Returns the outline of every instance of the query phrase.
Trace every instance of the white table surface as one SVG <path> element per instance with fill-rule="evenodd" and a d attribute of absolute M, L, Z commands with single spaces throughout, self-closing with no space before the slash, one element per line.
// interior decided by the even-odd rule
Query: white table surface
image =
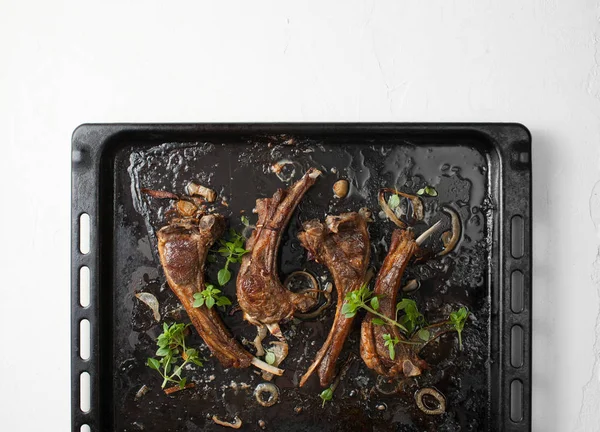
<path fill-rule="evenodd" d="M 70 429 L 69 353 L 70 137 L 74 127 L 83 122 L 342 121 L 514 121 L 524 123 L 533 133 L 534 279 L 534 333 L 533 414 L 535 431 L 600 431 L 600 323 L 598 319 L 600 280 L 600 240 L 589 213 L 593 189 L 600 176 L 599 1 L 349 1 L 197 2 L 133 1 L 0 1 L 0 182 L 4 205 L 0 214 L 2 231 L 0 316 L 2 321 L 0 430 L 9 431 L 65 431 Z"/>

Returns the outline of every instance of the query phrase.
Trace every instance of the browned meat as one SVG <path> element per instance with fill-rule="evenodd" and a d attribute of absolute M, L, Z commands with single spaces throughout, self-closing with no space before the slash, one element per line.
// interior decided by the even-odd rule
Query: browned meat
<path fill-rule="evenodd" d="M 292 317 L 295 311 L 305 312 L 314 306 L 316 302 L 315 296 L 309 293 L 294 293 L 286 289 L 279 280 L 276 264 L 278 250 L 282 234 L 290 219 L 293 212 L 305 193 L 315 182 L 321 172 L 311 167 L 304 176 L 287 190 L 278 189 L 272 198 L 265 198 L 256 200 L 256 210 L 258 214 L 258 221 L 255 229 L 246 243 L 246 249 L 252 251 L 243 257 L 237 280 L 237 295 L 239 304 L 244 313 L 244 318 L 253 324 L 258 326 L 267 325 L 273 334 L 276 325 L 281 321 Z"/>
<path fill-rule="evenodd" d="M 320 263 L 327 266 L 333 277 L 338 296 L 335 318 L 332 327 L 326 340 L 308 370 L 299 382 L 302 387 L 308 379 L 317 368 L 321 386 L 329 386 L 334 376 L 336 363 L 352 325 L 354 318 L 346 318 L 341 312 L 342 307 L 347 293 L 359 289 L 364 282 L 370 258 L 370 243 L 366 220 L 361 214 L 353 212 L 335 216 L 328 216 L 324 224 L 316 220 L 309 221 L 303 224 L 304 231 L 298 235 L 302 244 L 315 258 Z"/>
<path fill-rule="evenodd" d="M 374 370 L 381 375 L 392 377 L 402 374 L 408 377 L 420 375 L 422 370 L 427 367 L 427 363 L 418 357 L 418 351 L 410 345 L 401 342 L 406 340 L 397 327 L 389 325 L 376 326 L 372 322 L 373 315 L 369 313 L 363 321 L 361 329 L 361 356 L 368 367 Z M 396 316 L 396 304 L 397 294 L 403 274 L 408 263 L 418 249 L 418 245 L 414 239 L 412 231 L 398 229 L 393 232 L 389 251 L 378 274 L 374 292 L 379 298 L 379 312 L 393 320 Z M 395 360 L 391 359 L 383 337 L 386 332 L 402 341 L 395 346 L 396 353 Z"/>
<path fill-rule="evenodd" d="M 170 288 L 176 294 L 189 316 L 199 334 L 224 367 L 244 368 L 251 364 L 253 356 L 236 341 L 224 325 L 215 307 L 209 309 L 205 306 L 199 307 L 193 307 L 193 294 L 204 289 L 204 263 L 209 249 L 220 235 L 224 232 L 225 224 L 223 217 L 219 215 L 205 215 L 196 224 L 193 219 L 183 219 L 159 230 L 157 234 L 160 259 Z"/>

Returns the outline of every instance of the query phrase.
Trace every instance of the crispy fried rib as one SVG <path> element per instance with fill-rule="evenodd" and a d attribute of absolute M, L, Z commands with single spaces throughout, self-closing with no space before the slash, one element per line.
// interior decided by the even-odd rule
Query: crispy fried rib
<path fill-rule="evenodd" d="M 402 341 L 406 340 L 397 327 L 389 325 L 376 326 L 372 323 L 373 315 L 369 313 L 364 319 L 361 329 L 361 356 L 368 367 L 374 370 L 379 374 L 389 377 L 394 377 L 402 374 L 408 377 L 420 375 L 422 370 L 427 367 L 425 361 L 419 358 L 416 351 L 407 344 L 401 343 L 395 345 L 396 355 L 394 360 L 390 359 L 388 348 L 384 344 L 383 334 L 388 333 Z M 414 239 L 414 235 L 411 231 L 403 230 L 395 230 L 392 235 L 392 239 L 389 251 L 378 274 L 374 292 L 379 298 L 379 312 L 392 319 L 396 319 L 396 300 L 402 277 L 408 263 L 418 249 L 418 245 Z"/>
<path fill-rule="evenodd" d="M 328 216 L 324 224 L 316 220 L 308 221 L 303 224 L 304 231 L 299 233 L 298 237 L 303 245 L 315 258 L 320 263 L 327 266 L 333 277 L 338 296 L 335 318 L 327 338 L 308 370 L 300 381 L 300 386 L 304 385 L 317 368 L 321 386 L 326 386 L 330 384 L 335 374 L 335 365 L 352 325 L 354 318 L 346 318 L 341 312 L 345 297 L 347 293 L 359 289 L 364 281 L 370 258 L 370 241 L 365 218 L 359 213 L 354 212 L 342 214 L 338 216 Z"/>
<path fill-rule="evenodd" d="M 244 318 L 251 323 L 258 326 L 266 325 L 272 333 L 277 330 L 277 324 L 281 321 L 292 317 L 295 311 L 305 312 L 314 306 L 316 302 L 315 296 L 309 293 L 294 293 L 286 289 L 279 280 L 277 268 L 277 254 L 283 232 L 296 208 L 306 191 L 313 185 L 320 174 L 319 170 L 312 168 L 305 173 L 303 177 L 287 190 L 280 189 L 270 198 L 257 199 L 256 204 L 256 210 L 258 214 L 258 221 L 255 229 L 246 243 L 246 249 L 252 251 L 243 257 L 237 280 L 237 295 L 239 304 L 244 313 Z"/>

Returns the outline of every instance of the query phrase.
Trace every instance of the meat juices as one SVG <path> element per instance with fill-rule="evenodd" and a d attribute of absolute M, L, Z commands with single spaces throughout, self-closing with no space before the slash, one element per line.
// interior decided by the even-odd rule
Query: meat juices
<path fill-rule="evenodd" d="M 327 339 L 317 354 L 313 362 L 300 381 L 300 386 L 304 385 L 317 368 L 321 386 L 328 386 L 334 378 L 336 363 L 353 323 L 354 317 L 346 318 L 341 311 L 347 293 L 359 289 L 365 281 L 366 274 L 370 259 L 370 241 L 365 217 L 361 214 L 354 212 L 327 217 L 324 224 L 316 220 L 308 221 L 303 224 L 304 231 L 297 235 L 302 245 L 314 256 L 316 261 L 326 266 L 332 274 L 337 292 L 337 302 L 335 318 Z"/>
<path fill-rule="evenodd" d="M 224 367 L 246 368 L 253 363 L 253 355 L 244 349 L 233 337 L 224 324 L 219 315 L 216 307 L 209 309 L 205 306 L 199 307 L 193 307 L 193 294 L 202 291 L 204 287 L 204 265 L 209 249 L 225 230 L 225 221 L 221 215 L 205 215 L 198 220 L 189 218 L 179 219 L 158 231 L 158 248 L 161 262 L 170 288 L 174 292 L 185 309 L 197 331 L 211 351 Z"/>
<path fill-rule="evenodd" d="M 285 341 L 277 323 L 292 318 L 296 311 L 305 312 L 316 305 L 317 299 L 313 293 L 294 293 L 284 287 L 278 277 L 277 256 L 282 235 L 294 211 L 306 192 L 315 182 L 321 171 L 311 167 L 303 176 L 287 190 L 278 189 L 272 198 L 264 198 L 256 200 L 256 211 L 259 217 L 256 226 L 244 248 L 251 251 L 243 257 L 237 280 L 237 298 L 246 320 L 260 328 L 266 326 L 272 334 Z"/>

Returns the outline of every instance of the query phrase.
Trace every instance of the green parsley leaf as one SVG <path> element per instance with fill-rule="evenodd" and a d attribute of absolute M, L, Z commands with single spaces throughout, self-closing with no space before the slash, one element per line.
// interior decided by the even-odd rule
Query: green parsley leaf
<path fill-rule="evenodd" d="M 375 310 L 377 311 L 379 308 L 379 302 L 378 297 L 375 296 L 371 298 L 370 303 L 371 307 Z"/>
<path fill-rule="evenodd" d="M 435 188 L 431 186 L 424 186 L 426 187 L 420 189 L 417 191 L 417 195 L 425 195 L 433 197 L 437 196 L 438 194 Z"/>
<path fill-rule="evenodd" d="M 200 307 L 204 305 L 205 300 L 203 296 L 201 295 L 198 297 L 196 297 L 197 294 L 201 294 L 200 293 L 196 293 L 195 295 L 194 293 L 194 298 L 193 307 Z"/>
<path fill-rule="evenodd" d="M 221 307 L 224 306 L 228 306 L 232 304 L 228 297 L 223 296 L 219 296 L 217 300 L 217 306 Z"/>
<path fill-rule="evenodd" d="M 467 319 L 470 313 L 465 307 L 461 307 L 458 311 L 452 312 L 450 315 L 450 322 L 454 327 L 458 334 L 459 342 L 459 348 L 461 351 L 463 347 L 462 342 L 462 332 Z"/>
<path fill-rule="evenodd" d="M 247 216 L 246 215 L 242 215 L 240 219 L 243 225 L 245 226 L 249 226 L 249 220 Z"/>
<path fill-rule="evenodd" d="M 160 348 L 156 351 L 156 355 L 161 357 L 165 357 L 166 356 L 171 352 L 169 348 L 167 347 L 158 347 Z"/>
<path fill-rule="evenodd" d="M 385 325 L 385 321 L 383 319 L 379 318 L 373 318 L 371 322 L 375 325 L 378 326 L 380 326 Z"/>
<path fill-rule="evenodd" d="M 425 323 L 425 318 L 419 311 L 415 301 L 411 299 L 404 298 L 397 304 L 396 309 L 396 313 L 403 311 L 405 315 L 404 315 L 399 318 L 399 322 L 404 325 L 409 333 L 411 333 L 416 329 L 424 325 Z"/>
<path fill-rule="evenodd" d="M 155 370 L 159 370 L 160 368 L 160 362 L 157 360 L 153 358 L 148 358 L 147 363 L 147 365 L 151 368 Z"/>
<path fill-rule="evenodd" d="M 180 380 L 179 385 L 180 389 L 184 389 L 186 384 L 187 379 L 185 378 L 184 378 Z"/>
<path fill-rule="evenodd" d="M 395 345 L 399 343 L 400 342 L 398 338 L 397 337 L 393 337 L 389 334 L 384 334 L 383 337 L 384 341 L 384 345 L 388 348 L 390 359 L 393 360 L 395 359 Z"/>
<path fill-rule="evenodd" d="M 425 189 L 425 193 L 426 193 L 430 196 L 434 197 L 438 195 L 436 189 L 430 186 L 426 186 Z"/>
<path fill-rule="evenodd" d="M 365 282 L 358 290 L 352 291 L 346 294 L 344 303 L 342 307 L 342 313 L 348 318 L 354 317 L 359 309 L 364 309 L 379 318 L 376 325 L 380 325 L 380 323 L 385 322 L 389 324 L 397 326 L 401 330 L 405 332 L 408 330 L 402 324 L 378 312 L 380 306 L 378 296 L 373 294 L 373 291 L 371 291 Z"/>
<path fill-rule="evenodd" d="M 355 316 L 356 314 L 356 308 L 350 303 L 347 302 L 343 305 L 341 313 L 342 312 L 346 318 L 351 318 Z"/>
<path fill-rule="evenodd" d="M 232 263 L 237 263 L 241 262 L 242 256 L 249 252 L 243 247 L 246 239 L 235 231 L 233 228 L 228 231 L 228 238 L 219 240 L 220 247 L 212 252 L 226 258 L 226 261 L 223 267 L 219 271 L 217 275 L 217 279 L 220 286 L 224 286 L 231 280 L 232 276 L 229 266 Z M 242 222 L 244 223 L 248 222 L 248 218 L 242 215 Z"/>
<path fill-rule="evenodd" d="M 388 206 L 392 211 L 400 205 L 400 198 L 398 195 L 394 194 L 390 196 L 388 200 Z"/>
<path fill-rule="evenodd" d="M 204 290 L 200 292 L 193 295 L 194 299 L 193 306 L 196 307 L 200 307 L 204 305 L 210 310 L 215 304 L 218 306 L 224 306 L 231 305 L 231 301 L 225 296 L 220 295 L 222 291 L 216 288 L 211 284 L 207 284 Z"/>
<path fill-rule="evenodd" d="M 420 329 L 417 334 L 418 334 L 419 338 L 426 342 L 429 341 L 430 336 L 430 332 L 428 330 L 424 329 Z"/>
<path fill-rule="evenodd" d="M 231 278 L 231 272 L 226 268 L 222 268 L 218 273 L 217 277 L 219 285 L 223 286 L 227 284 Z"/>
<path fill-rule="evenodd" d="M 320 395 L 319 395 L 323 402 L 322 405 L 322 407 L 324 407 L 326 402 L 331 401 L 333 397 L 333 390 L 329 387 L 321 392 Z"/>
<path fill-rule="evenodd" d="M 265 358 L 266 363 L 273 365 L 275 362 L 276 358 L 274 353 L 270 351 L 267 351 Z"/>
<path fill-rule="evenodd" d="M 203 362 L 197 358 L 196 357 L 192 357 L 190 360 L 191 362 L 200 367 L 204 366 L 203 365 Z"/>

